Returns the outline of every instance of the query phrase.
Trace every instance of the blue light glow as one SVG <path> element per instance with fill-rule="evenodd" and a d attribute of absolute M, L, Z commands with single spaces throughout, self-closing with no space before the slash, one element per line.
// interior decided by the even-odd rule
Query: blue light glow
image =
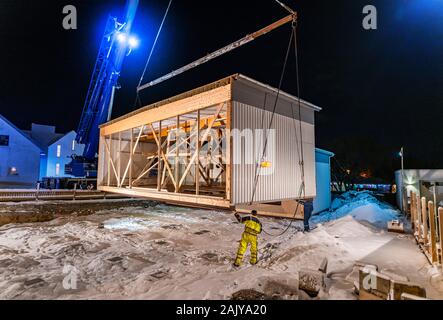
<path fill-rule="evenodd" d="M 129 38 L 128 42 L 130 47 L 133 48 L 137 48 L 139 45 L 139 39 L 133 36 Z"/>
<path fill-rule="evenodd" d="M 123 33 L 117 33 L 117 40 L 121 43 L 125 43 L 127 40 L 127 35 Z"/>

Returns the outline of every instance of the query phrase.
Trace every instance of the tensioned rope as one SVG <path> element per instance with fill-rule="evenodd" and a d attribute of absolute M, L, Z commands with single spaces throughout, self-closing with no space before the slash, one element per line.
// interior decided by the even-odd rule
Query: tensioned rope
<path fill-rule="evenodd" d="M 145 66 L 142 74 L 137 87 L 137 91 L 135 105 L 136 107 L 137 103 L 141 106 L 141 101 L 138 88 L 141 86 L 147 70 L 151 60 L 154 51 L 158 40 L 163 28 L 165 22 L 167 17 L 173 0 L 170 0 L 163 18 L 157 33 L 152 47 Z"/>
<path fill-rule="evenodd" d="M 299 193 L 299 198 L 306 195 L 305 184 L 304 159 L 303 137 L 302 128 L 302 121 L 300 89 L 299 60 L 297 38 L 297 26 L 294 20 L 288 47 L 285 58 L 275 101 L 271 118 L 269 122 L 267 133 L 262 155 L 260 160 L 257 164 L 253 190 L 250 205 L 254 202 L 261 171 L 261 164 L 265 159 L 269 141 L 269 132 L 272 127 L 277 109 L 279 99 L 284 78 L 286 72 L 287 64 L 293 40 L 294 40 L 295 52 L 297 89 L 298 109 L 299 124 L 300 142 L 297 136 L 296 121 L 293 105 L 291 103 L 291 109 L 293 117 L 294 131 L 297 146 L 296 146 L 299 157 L 299 164 L 301 171 L 301 183 Z M 263 232 L 268 235 L 274 237 L 279 237 L 286 233 L 292 225 L 294 220 L 291 220 L 290 224 L 280 233 L 275 235 L 270 233 L 263 229 Z M 300 206 L 300 202 L 297 203 L 293 217 L 294 219 Z M 264 113 L 263 115 L 262 122 L 264 122 Z M 266 102 L 266 96 L 265 98 L 265 104 Z M 300 149 L 299 146 L 299 141 L 300 143 Z"/>

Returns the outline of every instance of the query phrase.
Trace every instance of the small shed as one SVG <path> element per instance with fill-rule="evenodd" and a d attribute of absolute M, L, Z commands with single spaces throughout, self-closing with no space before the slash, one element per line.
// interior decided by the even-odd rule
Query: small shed
<path fill-rule="evenodd" d="M 330 209 L 331 205 L 331 158 L 335 156 L 335 154 L 331 152 L 321 149 L 317 148 L 315 149 L 316 169 L 316 189 L 317 195 L 313 203 L 314 207 L 313 213 L 317 214 Z"/>
<path fill-rule="evenodd" d="M 101 126 L 100 136 L 98 176 L 98 190 L 191 206 L 205 206 L 225 208 L 234 208 L 248 205 L 252 199 L 254 204 L 280 204 L 299 199 L 314 199 L 316 195 L 315 156 L 315 115 L 321 108 L 282 91 L 277 101 L 277 89 L 242 75 L 237 74 L 216 82 L 148 106 L 112 121 Z M 302 171 L 301 161 L 304 159 L 305 193 L 301 193 Z"/>

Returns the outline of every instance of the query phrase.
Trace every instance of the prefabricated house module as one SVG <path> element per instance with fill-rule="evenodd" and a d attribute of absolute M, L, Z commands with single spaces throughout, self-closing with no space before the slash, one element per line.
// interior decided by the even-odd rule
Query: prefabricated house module
<path fill-rule="evenodd" d="M 98 190 L 182 205 L 227 208 L 246 208 L 251 202 L 255 205 L 279 205 L 288 209 L 295 200 L 316 198 L 315 155 L 315 112 L 320 111 L 319 107 L 286 93 L 242 75 L 238 74 L 148 106 L 102 125 L 100 131 Z M 304 189 L 302 185 L 302 172 L 304 172 Z"/>

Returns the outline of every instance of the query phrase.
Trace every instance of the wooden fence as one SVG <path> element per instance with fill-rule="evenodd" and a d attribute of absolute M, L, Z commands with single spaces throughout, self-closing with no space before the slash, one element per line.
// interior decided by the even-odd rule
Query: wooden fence
<path fill-rule="evenodd" d="M 415 237 L 418 243 L 431 263 L 434 264 L 442 264 L 443 234 L 443 207 L 436 208 L 436 207 L 433 201 L 428 201 L 424 196 L 423 198 L 411 191 L 410 205 L 407 213 L 410 214 L 411 222 Z"/>
<path fill-rule="evenodd" d="M 24 190 L 13 189 L 9 190 L 0 190 L 0 202 L 18 202 L 22 201 L 49 200 L 83 200 L 106 199 L 113 199 L 124 198 L 124 196 L 97 191 L 81 190 L 56 190 L 36 189 Z"/>

